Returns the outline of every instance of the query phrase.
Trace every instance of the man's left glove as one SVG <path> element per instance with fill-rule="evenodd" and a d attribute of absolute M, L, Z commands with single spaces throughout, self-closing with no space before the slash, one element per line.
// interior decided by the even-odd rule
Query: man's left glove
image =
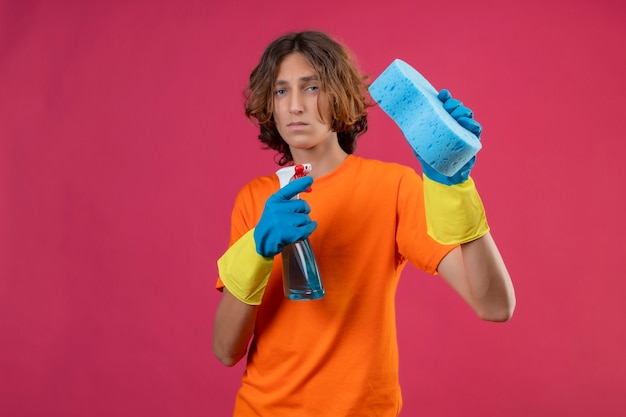
<path fill-rule="evenodd" d="M 458 171 L 450 177 L 443 175 L 427 164 L 417 153 L 416 155 L 422 166 L 426 218 L 429 235 L 439 242 L 445 244 L 460 244 L 474 240 L 486 234 L 489 230 L 482 202 L 470 174 L 475 162 L 475 156 L 471 159 Z M 442 89 L 437 96 L 442 102 L 444 109 L 463 127 L 473 133 L 479 138 L 482 132 L 482 127 L 473 117 L 473 112 L 460 101 L 453 98 L 448 90 Z"/>

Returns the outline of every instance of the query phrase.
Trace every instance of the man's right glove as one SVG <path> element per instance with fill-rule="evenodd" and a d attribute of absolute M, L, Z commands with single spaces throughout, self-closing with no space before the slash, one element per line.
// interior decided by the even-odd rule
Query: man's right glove
<path fill-rule="evenodd" d="M 293 181 L 268 198 L 261 217 L 256 227 L 249 231 L 230 247 L 218 261 L 218 267 L 220 278 L 230 293 L 246 304 L 255 305 L 260 305 L 273 265 L 273 257 L 282 251 L 285 246 L 308 237 L 318 225 L 309 218 L 310 208 L 306 201 L 292 198 L 309 188 L 313 181 L 313 177 L 304 177 Z"/>

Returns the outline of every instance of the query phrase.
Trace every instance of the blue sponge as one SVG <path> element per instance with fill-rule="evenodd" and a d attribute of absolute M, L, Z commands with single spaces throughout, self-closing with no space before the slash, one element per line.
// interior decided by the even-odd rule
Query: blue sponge
<path fill-rule="evenodd" d="M 396 58 L 369 87 L 370 95 L 398 126 L 414 151 L 428 164 L 443 175 L 452 176 L 481 149 L 481 144 L 478 138 L 472 133 L 461 126 L 444 108 L 437 96 L 438 92 L 424 77 L 404 61 Z"/>

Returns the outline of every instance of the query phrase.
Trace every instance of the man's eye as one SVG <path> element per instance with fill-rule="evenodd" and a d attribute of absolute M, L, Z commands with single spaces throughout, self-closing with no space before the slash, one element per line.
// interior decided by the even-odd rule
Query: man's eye
<path fill-rule="evenodd" d="M 312 91 L 316 91 L 320 88 L 317 86 L 310 86 L 306 88 L 308 89 L 306 90 Z"/>
<path fill-rule="evenodd" d="M 279 95 L 284 95 L 286 92 L 286 90 L 282 89 L 280 89 L 275 91 L 275 94 L 281 96 Z"/>

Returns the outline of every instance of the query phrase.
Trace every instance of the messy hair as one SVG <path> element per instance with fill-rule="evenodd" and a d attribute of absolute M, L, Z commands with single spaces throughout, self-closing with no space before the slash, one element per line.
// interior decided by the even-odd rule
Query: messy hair
<path fill-rule="evenodd" d="M 337 133 L 339 144 L 346 153 L 351 154 L 355 151 L 357 138 L 367 130 L 367 110 L 372 104 L 368 101 L 366 79 L 357 68 L 348 49 L 324 33 L 316 31 L 306 31 L 284 35 L 270 43 L 264 52 L 259 63 L 250 74 L 249 83 L 245 92 L 245 113 L 248 118 L 257 122 L 260 129 L 259 140 L 269 149 L 277 151 L 280 157 L 278 164 L 282 166 L 293 161 L 290 149 L 277 130 L 273 115 L 273 91 L 278 69 L 284 57 L 296 52 L 302 53 L 313 67 L 320 79 L 322 91 L 326 93 L 331 114 L 330 128 Z"/>

